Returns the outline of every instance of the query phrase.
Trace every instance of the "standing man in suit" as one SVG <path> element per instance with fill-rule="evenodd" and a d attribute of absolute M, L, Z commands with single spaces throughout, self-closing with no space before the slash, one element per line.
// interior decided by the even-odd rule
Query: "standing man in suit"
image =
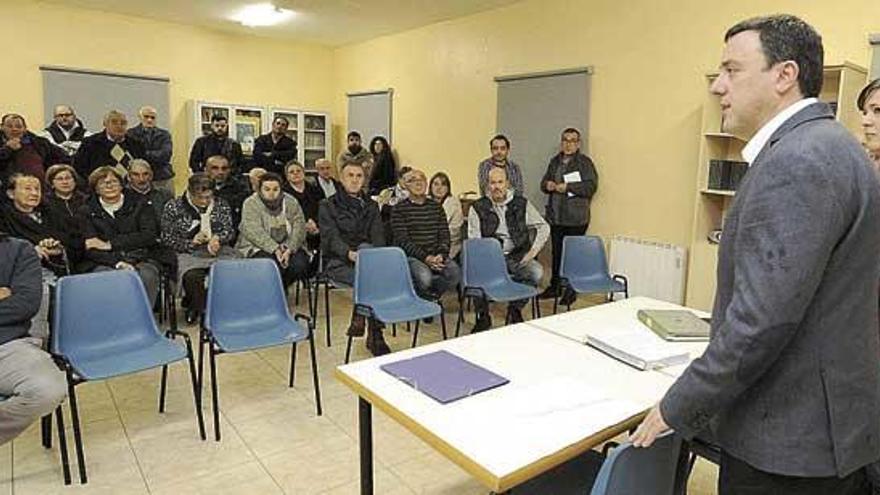
<path fill-rule="evenodd" d="M 157 116 L 157 110 L 151 106 L 143 106 L 139 111 L 140 124 L 128 130 L 127 135 L 136 138 L 144 144 L 145 152 L 144 158 L 149 164 L 153 172 L 152 186 L 158 189 L 167 191 L 172 198 L 175 193 L 173 181 L 174 171 L 171 163 L 173 148 L 172 136 L 169 131 L 158 127 Z"/>
<path fill-rule="evenodd" d="M 878 329 L 878 280 L 880 276 L 880 184 L 860 144 L 833 116 L 828 106 L 818 101 L 823 79 L 823 51 L 821 37 L 805 22 L 788 14 L 744 20 L 727 31 L 720 73 L 710 88 L 721 99 L 722 130 L 749 141 L 741 153 L 751 166 L 727 215 L 719 252 L 717 289 L 713 311 L 711 340 L 703 356 L 695 360 L 648 415 L 633 437 L 636 446 L 649 446 L 658 434 L 671 428 L 686 438 L 709 431 L 722 449 L 718 494 L 869 494 L 864 467 L 880 459 L 880 333 Z"/>
<path fill-rule="evenodd" d="M 125 177 L 129 163 L 132 159 L 143 159 L 147 156 L 143 142 L 138 139 L 127 134 L 128 126 L 127 116 L 118 110 L 111 110 L 106 115 L 103 122 L 104 127 L 102 131 L 84 138 L 73 160 L 73 165 L 80 177 L 86 178 L 95 170 L 100 167 L 109 165 L 115 167 L 120 176 Z"/>
<path fill-rule="evenodd" d="M 297 158 L 297 142 L 287 135 L 289 120 L 283 116 L 277 116 L 273 122 L 271 132 L 260 136 L 255 140 L 253 152 L 253 159 L 256 167 L 260 167 L 270 172 L 283 176 L 285 166 L 288 162 Z"/>

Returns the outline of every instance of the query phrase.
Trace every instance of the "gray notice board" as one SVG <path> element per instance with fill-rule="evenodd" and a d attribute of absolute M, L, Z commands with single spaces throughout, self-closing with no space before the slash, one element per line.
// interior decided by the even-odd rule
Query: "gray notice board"
<path fill-rule="evenodd" d="M 580 129 L 582 136 L 582 151 L 587 154 L 591 68 L 586 67 L 552 72 L 509 76 L 494 78 L 497 83 L 497 131 L 507 136 L 511 142 L 510 159 L 522 166 L 526 197 L 542 212 L 546 196 L 540 192 L 540 181 L 550 160 L 559 150 L 562 130 L 568 127 Z"/>
<path fill-rule="evenodd" d="M 872 46 L 872 60 L 870 72 L 870 80 L 880 78 L 880 33 L 870 35 L 870 42 Z"/>
<path fill-rule="evenodd" d="M 137 111 L 143 106 L 154 106 L 157 110 L 157 120 L 160 127 L 169 129 L 169 78 L 121 74 L 80 69 L 58 67 L 40 66 L 43 80 L 44 122 L 46 126 L 54 120 L 54 106 L 61 104 L 71 105 L 88 130 L 93 132 L 101 129 L 104 115 L 111 109 L 119 110 L 126 114 L 131 128 L 139 123 Z"/>
<path fill-rule="evenodd" d="M 392 143 L 392 107 L 393 89 L 381 90 L 347 94 L 348 100 L 348 130 L 360 132 L 365 145 L 375 136 L 383 136 Z"/>

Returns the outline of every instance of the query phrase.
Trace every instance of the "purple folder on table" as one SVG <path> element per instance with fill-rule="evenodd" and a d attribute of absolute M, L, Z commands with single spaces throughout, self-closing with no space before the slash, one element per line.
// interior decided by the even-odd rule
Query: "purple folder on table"
<path fill-rule="evenodd" d="M 381 365 L 381 369 L 441 403 L 445 404 L 506 384 L 509 380 L 446 351 L 437 351 L 412 358 Z"/>

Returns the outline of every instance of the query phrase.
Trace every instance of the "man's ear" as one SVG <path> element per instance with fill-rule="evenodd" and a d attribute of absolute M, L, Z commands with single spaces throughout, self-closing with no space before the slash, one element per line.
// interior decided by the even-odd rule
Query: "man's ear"
<path fill-rule="evenodd" d="M 777 72 L 776 89 L 781 94 L 786 94 L 794 88 L 795 88 L 799 91 L 798 79 L 800 71 L 796 62 L 792 60 L 788 60 L 779 63 L 776 68 Z"/>

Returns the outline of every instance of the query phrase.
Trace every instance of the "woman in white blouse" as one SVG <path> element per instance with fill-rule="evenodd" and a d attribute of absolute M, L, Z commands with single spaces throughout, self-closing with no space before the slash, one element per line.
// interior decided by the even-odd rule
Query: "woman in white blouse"
<path fill-rule="evenodd" d="M 441 204 L 445 212 L 450 232 L 450 249 L 449 258 L 456 258 L 461 250 L 462 244 L 462 229 L 463 221 L 462 207 L 460 201 L 452 194 L 450 180 L 447 174 L 442 172 L 438 172 L 431 178 L 429 190 L 429 196 L 436 201 Z"/>

